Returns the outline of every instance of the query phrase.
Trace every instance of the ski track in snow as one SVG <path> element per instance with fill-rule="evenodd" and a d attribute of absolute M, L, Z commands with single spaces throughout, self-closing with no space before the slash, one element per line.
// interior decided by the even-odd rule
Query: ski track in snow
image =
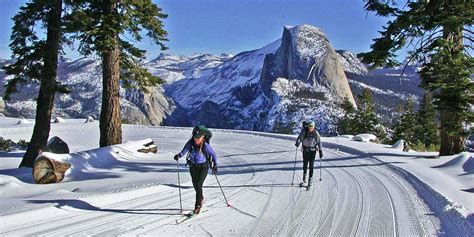
<path fill-rule="evenodd" d="M 440 215 L 425 203 L 425 199 L 432 200 L 436 198 L 425 188 L 402 172 L 372 157 L 359 154 L 350 154 L 334 149 L 324 148 L 325 157 L 322 161 L 322 181 L 319 181 L 320 160 L 316 157 L 312 187 L 307 191 L 298 185 L 302 177 L 302 156 L 299 150 L 294 186 L 289 183 L 292 179 L 295 149 L 292 142 L 284 139 L 252 134 L 215 131 L 212 144 L 220 159 L 218 177 L 227 198 L 232 207 L 227 207 L 214 175 L 209 174 L 204 185 L 205 206 L 209 210 L 176 226 L 176 221 L 183 217 L 179 213 L 178 187 L 174 184 L 165 184 L 136 189 L 142 194 L 107 205 L 101 205 L 101 199 L 110 200 L 121 193 L 100 194 L 68 200 L 49 200 L 47 209 L 55 209 L 55 215 L 44 218 L 24 212 L 25 218 L 32 218 L 26 225 L 1 226 L 0 235 L 51 235 L 55 236 L 72 235 L 192 235 L 307 236 L 417 236 L 435 235 L 470 236 L 472 230 L 466 229 L 447 213 Z M 141 137 L 133 135 L 127 139 L 150 137 L 166 150 L 179 151 L 187 140 L 181 136 L 187 129 L 180 130 L 175 128 L 153 128 Z M 182 165 L 180 175 L 186 180 L 181 183 L 184 210 L 189 211 L 193 206 L 195 194 L 186 170 Z M 74 132 L 63 126 L 64 132 Z M 145 132 L 147 128 L 135 127 Z"/>

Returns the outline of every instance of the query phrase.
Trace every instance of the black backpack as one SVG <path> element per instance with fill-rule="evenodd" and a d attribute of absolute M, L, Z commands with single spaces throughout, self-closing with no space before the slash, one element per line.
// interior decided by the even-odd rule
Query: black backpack
<path fill-rule="evenodd" d="M 308 137 L 307 136 L 307 128 L 310 123 L 309 121 L 304 121 L 303 120 L 302 125 L 301 131 L 304 132 L 304 138 Z"/>

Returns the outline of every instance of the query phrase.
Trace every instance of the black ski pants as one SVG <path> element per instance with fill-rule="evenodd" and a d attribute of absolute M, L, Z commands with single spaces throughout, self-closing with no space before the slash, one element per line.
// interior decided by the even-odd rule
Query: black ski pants
<path fill-rule="evenodd" d="M 303 175 L 306 176 L 308 167 L 309 164 L 309 178 L 310 180 L 313 176 L 314 163 L 315 159 L 316 151 L 304 150 L 303 151 Z"/>
<path fill-rule="evenodd" d="M 196 198 L 195 207 L 199 205 L 200 206 L 203 199 L 203 184 L 207 176 L 208 172 L 208 165 L 209 164 L 206 163 L 202 164 L 190 164 L 190 172 L 192 180 L 193 186 L 196 192 Z"/>

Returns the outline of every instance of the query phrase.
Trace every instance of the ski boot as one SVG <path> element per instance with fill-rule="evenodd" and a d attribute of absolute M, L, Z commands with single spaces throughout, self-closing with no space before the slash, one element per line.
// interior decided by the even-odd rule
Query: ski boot
<path fill-rule="evenodd" d="M 306 174 L 303 175 L 303 180 L 301 184 L 300 182 L 300 187 L 303 187 L 307 185 L 306 178 Z"/>
<path fill-rule="evenodd" d="M 193 211 L 194 216 L 195 215 L 199 214 L 201 209 L 201 205 L 197 204 L 196 203 L 195 208 Z"/>
<path fill-rule="evenodd" d="M 199 198 L 199 200 L 197 200 L 195 204 L 195 208 L 193 212 L 193 214 L 199 214 L 204 203 L 204 197 L 200 197 L 202 198 Z"/>
<path fill-rule="evenodd" d="M 309 190 L 311 186 L 312 182 L 312 177 L 310 177 L 308 181 L 307 188 L 307 190 Z"/>

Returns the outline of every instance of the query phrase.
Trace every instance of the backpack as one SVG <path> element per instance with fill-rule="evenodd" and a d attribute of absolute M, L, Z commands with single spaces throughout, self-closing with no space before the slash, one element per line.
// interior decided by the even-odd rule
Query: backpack
<path fill-rule="evenodd" d="M 210 144 L 210 140 L 212 137 L 212 132 L 203 125 L 198 125 L 193 128 L 192 135 L 190 141 L 193 142 L 193 138 L 192 137 L 195 133 L 199 132 L 204 134 L 204 142 L 203 148 L 202 152 L 208 163 L 210 168 L 212 160 L 210 155 L 206 152 L 206 147 L 205 149 L 206 144 L 205 143 L 206 143 Z M 191 147 L 190 151 L 193 151 L 194 149 L 194 143 Z M 188 165 L 189 160 L 188 155 L 187 160 L 188 160 L 186 165 Z"/>
<path fill-rule="evenodd" d="M 303 146 L 307 145 L 309 144 L 304 144 L 305 143 L 304 140 L 311 134 L 309 133 L 308 132 L 308 127 L 311 123 L 311 120 L 307 120 L 309 121 L 304 121 L 302 122 L 302 126 L 301 131 L 304 135 L 301 141 L 303 144 Z M 317 140 L 318 136 L 319 138 L 319 134 L 316 129 L 314 138 L 312 135 L 312 138 Z M 313 149 L 313 145 L 311 145 L 307 147 L 311 147 L 311 149 Z"/>
<path fill-rule="evenodd" d="M 307 136 L 307 128 L 310 123 L 309 121 L 303 121 L 302 124 L 301 132 L 304 132 L 304 137 L 302 138 L 306 138 Z"/>

